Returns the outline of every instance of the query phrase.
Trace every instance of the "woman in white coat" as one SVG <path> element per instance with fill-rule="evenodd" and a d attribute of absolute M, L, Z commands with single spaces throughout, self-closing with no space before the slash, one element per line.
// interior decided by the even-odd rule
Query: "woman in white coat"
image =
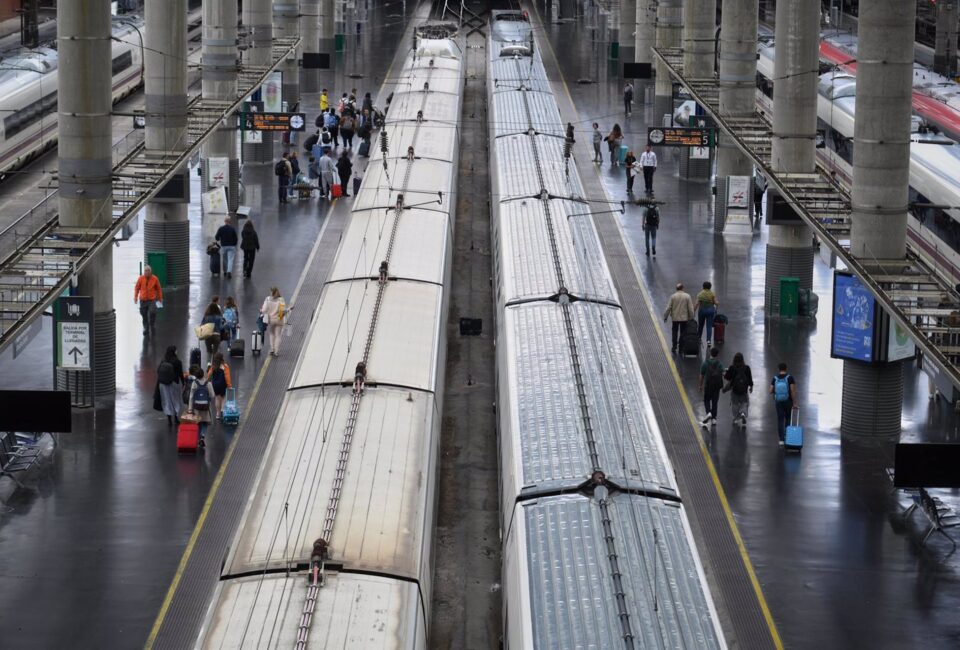
<path fill-rule="evenodd" d="M 276 356 L 278 355 L 281 334 L 285 319 L 293 307 L 288 307 L 281 295 L 280 291 L 277 287 L 273 287 L 269 296 L 265 299 L 260 311 L 264 321 L 267 326 L 271 351 L 271 355 Z"/>

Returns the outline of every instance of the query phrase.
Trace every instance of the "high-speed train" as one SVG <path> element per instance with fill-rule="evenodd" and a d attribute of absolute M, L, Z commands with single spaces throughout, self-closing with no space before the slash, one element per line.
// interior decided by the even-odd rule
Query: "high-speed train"
<path fill-rule="evenodd" d="M 515 11 L 493 11 L 488 42 L 488 91 L 496 329 L 498 438 L 501 500 L 503 648 L 721 648 L 726 647 L 673 472 L 643 379 L 577 170 L 571 158 L 560 113 L 525 14 Z"/>
<path fill-rule="evenodd" d="M 197 641 L 197 648 L 354 648 L 424 649 L 430 624 L 437 496 L 437 470 L 444 388 L 447 317 L 452 260 L 463 72 L 462 50 L 453 24 L 419 25 L 413 47 L 393 80 L 396 88 L 385 125 L 380 132 L 285 397 L 255 483 Z"/>
<path fill-rule="evenodd" d="M 960 283 L 960 175 L 960 144 L 930 129 L 922 119 L 915 115 L 912 124 L 910 163 L 910 198 L 914 205 L 908 217 L 908 236 L 911 244 L 924 250 L 927 256 L 936 262 L 937 268 L 955 283 Z M 818 127 L 825 131 L 825 146 L 817 150 L 817 159 L 823 167 L 833 172 L 838 180 L 848 188 L 852 185 L 856 77 L 838 70 L 821 74 L 818 84 Z M 757 102 L 760 109 L 772 115 L 772 101 L 775 48 L 768 43 L 760 46 L 757 73 Z"/>
<path fill-rule="evenodd" d="M 0 59 L 0 176 L 24 164 L 57 140 L 58 53 L 54 49 L 42 47 Z M 112 49 L 113 99 L 117 102 L 143 83 L 143 20 L 135 17 L 114 18 L 112 32 Z"/>

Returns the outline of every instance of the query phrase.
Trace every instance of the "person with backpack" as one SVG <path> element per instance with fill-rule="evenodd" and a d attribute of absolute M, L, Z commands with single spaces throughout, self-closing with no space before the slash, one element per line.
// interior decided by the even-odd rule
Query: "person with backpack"
<path fill-rule="evenodd" d="M 632 105 L 634 97 L 634 88 L 628 80 L 625 84 L 623 92 L 623 97 L 625 109 L 625 114 L 628 116 L 632 114 Z"/>
<path fill-rule="evenodd" d="M 711 348 L 709 358 L 705 360 L 701 366 L 698 386 L 703 395 L 706 416 L 702 422 L 703 429 L 716 424 L 719 399 L 724 380 L 724 368 L 722 363 L 719 359 L 719 348 Z"/>
<path fill-rule="evenodd" d="M 211 406 L 211 387 L 200 366 L 195 365 L 190 367 L 189 384 L 189 390 L 186 402 L 187 410 L 197 422 L 199 431 L 199 448 L 203 449 L 205 445 L 205 432 L 207 427 L 211 422 L 210 410 Z"/>
<path fill-rule="evenodd" d="M 241 230 L 241 240 L 240 247 L 243 252 L 243 276 L 246 278 L 251 278 L 257 251 L 260 247 L 257 233 L 252 222 L 248 219 Z"/>
<path fill-rule="evenodd" d="M 734 355 L 732 364 L 725 373 L 724 378 L 728 383 L 724 390 L 731 390 L 731 408 L 733 415 L 733 423 L 745 427 L 749 408 L 749 395 L 753 390 L 754 384 L 750 367 L 746 364 L 742 353 L 738 352 Z"/>
<path fill-rule="evenodd" d="M 657 233 L 660 222 L 659 210 L 654 204 L 646 208 L 644 212 L 643 227 L 645 239 L 646 255 L 651 256 L 651 244 L 652 246 L 652 256 L 656 258 L 656 251 Z"/>
<path fill-rule="evenodd" d="M 168 424 L 179 423 L 181 394 L 180 385 L 183 380 L 183 365 L 176 352 L 176 346 L 170 345 L 166 350 L 165 355 L 158 367 L 157 374 L 163 413 L 167 416 Z"/>
<path fill-rule="evenodd" d="M 331 137 L 332 141 L 332 147 L 335 148 L 339 147 L 339 119 L 333 109 L 331 108 L 324 117 L 323 125 L 327 130 Z"/>
<path fill-rule="evenodd" d="M 780 446 L 784 445 L 786 428 L 789 424 L 792 410 L 796 407 L 796 381 L 787 371 L 787 364 L 782 362 L 778 366 L 778 373 L 773 377 L 768 392 L 774 396 L 777 418 L 777 428 Z"/>
<path fill-rule="evenodd" d="M 214 394 L 214 404 L 216 412 L 216 419 L 221 420 L 226 394 L 227 389 L 233 387 L 229 367 L 225 361 L 222 353 L 219 352 L 214 355 L 206 375 L 213 390 Z"/>
<path fill-rule="evenodd" d="M 278 197 L 281 204 L 289 203 L 287 196 L 289 186 L 292 175 L 292 168 L 288 159 L 290 154 L 283 152 L 281 159 L 275 164 L 275 174 L 278 178 Z"/>
<path fill-rule="evenodd" d="M 222 316 L 223 320 L 223 328 L 221 331 L 221 338 L 229 343 L 238 333 L 239 323 L 239 311 L 233 295 L 226 298 Z"/>
<path fill-rule="evenodd" d="M 285 319 L 293 307 L 287 307 L 278 287 L 272 287 L 270 295 L 265 299 L 260 311 L 270 336 L 271 356 L 278 356 L 280 342 L 280 338 Z"/>
<path fill-rule="evenodd" d="M 623 133 L 620 124 L 616 123 L 606 137 L 604 139 L 608 144 L 608 148 L 610 156 L 610 160 L 611 166 L 619 165 L 618 154 L 619 148 L 623 141 Z"/>
<path fill-rule="evenodd" d="M 340 119 L 340 135 L 343 141 L 343 146 L 346 148 L 352 149 L 352 143 L 354 135 L 356 122 L 354 117 L 348 112 Z"/>
<path fill-rule="evenodd" d="M 195 329 L 199 340 L 206 346 L 208 355 L 214 355 L 219 348 L 221 341 L 221 332 L 223 328 L 222 310 L 221 312 L 219 305 L 211 303 L 206 309 L 200 325 Z"/>

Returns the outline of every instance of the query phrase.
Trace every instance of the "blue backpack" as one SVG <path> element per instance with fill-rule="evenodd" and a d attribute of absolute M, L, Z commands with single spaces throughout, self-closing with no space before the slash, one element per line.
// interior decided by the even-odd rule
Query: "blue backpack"
<path fill-rule="evenodd" d="M 224 310 L 223 317 L 226 324 L 231 330 L 236 329 L 238 322 L 238 315 L 236 309 L 229 307 Z"/>
<path fill-rule="evenodd" d="M 210 397 L 208 386 L 206 383 L 202 383 L 196 382 L 196 384 L 193 395 L 193 406 L 196 411 L 209 411 Z"/>
<path fill-rule="evenodd" d="M 783 376 L 785 377 L 775 376 L 774 379 L 774 396 L 776 402 L 785 402 L 789 401 L 790 397 L 789 385 L 790 375 Z"/>

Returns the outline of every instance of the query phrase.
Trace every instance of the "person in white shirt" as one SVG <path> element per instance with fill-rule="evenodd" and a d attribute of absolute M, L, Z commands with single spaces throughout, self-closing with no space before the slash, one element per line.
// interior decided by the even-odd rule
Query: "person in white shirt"
<path fill-rule="evenodd" d="M 657 159 L 656 155 L 652 150 L 651 145 L 647 144 L 644 151 L 640 156 L 639 162 L 643 172 L 646 194 L 653 195 L 653 177 L 657 167 Z"/>

